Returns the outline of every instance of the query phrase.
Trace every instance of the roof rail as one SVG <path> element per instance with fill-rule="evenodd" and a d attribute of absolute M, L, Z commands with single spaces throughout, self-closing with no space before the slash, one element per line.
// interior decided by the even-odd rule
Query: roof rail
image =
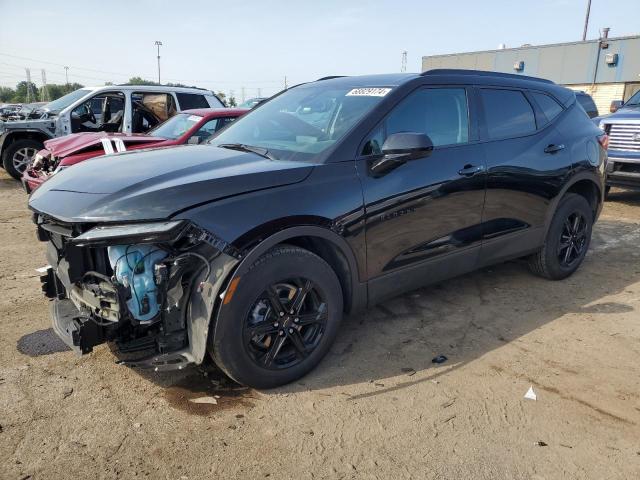
<path fill-rule="evenodd" d="M 326 76 L 318 79 L 315 81 L 320 81 L 333 79 L 338 78 L 342 78 L 347 77 L 344 75 L 335 75 L 331 76 Z"/>
<path fill-rule="evenodd" d="M 515 79 L 540 82 L 550 84 L 555 84 L 553 81 L 536 77 L 523 75 L 489 71 L 458 69 L 432 69 L 421 73 L 421 76 L 440 75 L 463 75 L 476 76 L 491 77 Z"/>
<path fill-rule="evenodd" d="M 112 86 L 135 87 L 152 87 L 175 88 L 183 88 L 197 90 L 208 91 L 212 91 L 206 88 L 191 86 L 185 86 L 165 85 L 161 85 L 155 84 L 151 85 L 145 84 L 135 84 L 124 83 L 118 84 Z"/>

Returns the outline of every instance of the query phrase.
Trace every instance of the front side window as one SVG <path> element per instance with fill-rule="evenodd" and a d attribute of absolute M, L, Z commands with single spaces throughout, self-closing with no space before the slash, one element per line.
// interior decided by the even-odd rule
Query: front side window
<path fill-rule="evenodd" d="M 375 129 L 364 144 L 362 155 L 373 155 L 380 154 L 382 146 L 387 137 L 395 133 L 408 132 L 423 133 L 429 136 L 435 147 L 467 143 L 469 139 L 469 131 L 468 106 L 465 88 L 429 88 L 416 91 L 400 102 L 387 117 L 382 124 Z"/>
<path fill-rule="evenodd" d="M 483 102 L 487 131 L 490 139 L 496 139 L 519 136 L 529 134 L 536 131 L 536 125 L 534 112 L 532 107 L 529 102 L 521 91 L 514 90 L 492 89 L 481 89 L 480 94 Z"/>
<path fill-rule="evenodd" d="M 271 156 L 278 159 L 295 160 L 309 160 L 336 144 L 376 105 L 393 89 L 386 87 L 355 87 L 337 86 L 331 81 L 313 83 L 290 89 L 257 109 L 235 121 L 211 140 L 211 145 L 240 144 L 267 149 Z"/>
<path fill-rule="evenodd" d="M 193 144 L 200 144 L 204 142 L 210 138 L 215 132 L 221 128 L 220 125 L 225 118 L 217 118 L 210 120 L 203 125 L 194 133 L 191 136 L 188 140 L 188 143 Z"/>
<path fill-rule="evenodd" d="M 125 96 L 120 92 L 104 92 L 94 96 L 73 109 L 71 113 L 71 129 L 73 133 L 82 132 L 93 132 L 98 131 L 117 132 L 122 130 L 122 126 L 125 106 Z"/>

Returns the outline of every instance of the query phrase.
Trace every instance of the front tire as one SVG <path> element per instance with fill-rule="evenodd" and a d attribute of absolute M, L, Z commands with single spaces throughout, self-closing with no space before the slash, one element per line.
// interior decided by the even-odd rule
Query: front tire
<path fill-rule="evenodd" d="M 272 388 L 289 383 L 303 376 L 315 367 L 327 353 L 336 336 L 342 318 L 343 298 L 340 283 L 334 271 L 324 260 L 311 252 L 294 246 L 282 245 L 274 248 L 258 259 L 238 282 L 230 301 L 221 305 L 209 349 L 217 365 L 230 377 L 238 383 L 255 388 Z"/>
<path fill-rule="evenodd" d="M 545 242 L 541 250 L 529 258 L 529 265 L 532 272 L 542 277 L 553 280 L 563 279 L 574 273 L 582 263 L 586 254 L 590 243 L 594 216 L 591 207 L 585 198 L 577 194 L 569 193 L 560 202 L 550 225 Z"/>
<path fill-rule="evenodd" d="M 40 141 L 29 139 L 25 139 L 21 140 L 18 140 L 10 144 L 6 149 L 3 156 L 3 165 L 6 171 L 15 179 L 20 180 L 25 169 L 29 167 L 38 151 L 44 148 L 44 146 Z"/>

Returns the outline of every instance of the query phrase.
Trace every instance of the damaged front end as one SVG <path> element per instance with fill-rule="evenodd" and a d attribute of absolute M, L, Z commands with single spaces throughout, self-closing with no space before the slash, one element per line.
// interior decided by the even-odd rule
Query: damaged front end
<path fill-rule="evenodd" d="M 42 279 L 43 292 L 52 300 L 52 317 L 54 329 L 64 342 L 79 354 L 90 353 L 95 345 L 112 341 L 121 363 L 137 367 L 164 370 L 181 368 L 188 363 L 202 364 L 206 351 L 210 320 L 225 287 L 225 281 L 240 259 L 239 253 L 230 245 L 190 222 L 176 221 L 113 225 L 68 224 L 37 213 L 33 217 L 38 227 L 38 239 L 47 242 L 47 258 L 50 265 Z"/>

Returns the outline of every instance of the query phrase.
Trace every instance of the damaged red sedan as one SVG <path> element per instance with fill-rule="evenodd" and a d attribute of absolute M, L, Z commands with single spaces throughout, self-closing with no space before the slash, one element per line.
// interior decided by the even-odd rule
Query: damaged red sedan
<path fill-rule="evenodd" d="M 49 140 L 44 143 L 45 148 L 36 155 L 32 166 L 23 172 L 22 183 L 27 193 L 31 193 L 52 176 L 61 170 L 88 159 L 100 156 L 132 150 L 155 148 L 187 144 L 200 144 L 224 127 L 249 110 L 244 108 L 220 108 L 216 109 L 199 109 L 187 110 L 172 117 L 144 134 L 136 134 L 100 132 L 83 132 Z"/>

